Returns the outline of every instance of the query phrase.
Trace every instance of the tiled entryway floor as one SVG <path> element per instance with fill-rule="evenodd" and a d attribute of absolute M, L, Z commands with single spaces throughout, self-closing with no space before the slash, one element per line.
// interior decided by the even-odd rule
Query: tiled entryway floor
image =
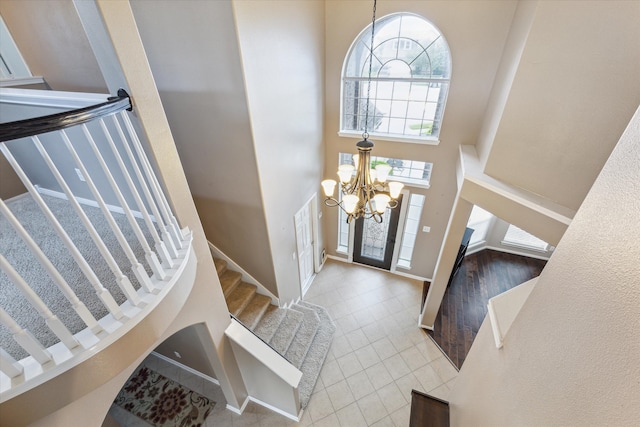
<path fill-rule="evenodd" d="M 447 400 L 449 391 L 457 376 L 457 370 L 427 335 L 417 324 L 422 292 L 422 282 L 405 278 L 371 268 L 329 260 L 315 279 L 304 299 L 327 308 L 336 325 L 337 330 L 332 346 L 304 417 L 305 425 L 322 426 L 386 426 L 405 427 L 409 425 L 411 390 L 416 389 Z"/>
<path fill-rule="evenodd" d="M 405 427 L 409 425 L 411 390 L 416 389 L 446 400 L 450 389 L 457 376 L 457 370 L 427 335 L 417 325 L 422 289 L 422 282 L 397 276 L 386 272 L 357 265 L 328 260 L 313 282 L 304 299 L 327 308 L 337 327 L 336 335 L 311 399 L 301 421 L 297 423 L 250 402 L 242 416 L 225 409 L 226 403 L 219 387 L 152 356 L 153 368 L 188 387 L 209 397 L 217 402 L 213 412 L 207 419 L 206 426 L 328 426 L 332 427 L 383 426 Z"/>

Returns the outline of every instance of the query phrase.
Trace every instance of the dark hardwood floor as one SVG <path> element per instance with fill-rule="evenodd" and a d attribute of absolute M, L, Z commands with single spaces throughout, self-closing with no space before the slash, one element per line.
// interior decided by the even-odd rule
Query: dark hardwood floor
<path fill-rule="evenodd" d="M 460 369 L 483 320 L 487 313 L 487 304 L 489 299 L 539 275 L 545 265 L 546 261 L 489 250 L 483 250 L 474 254 L 466 256 L 456 276 L 445 293 L 442 304 L 434 325 L 434 331 L 428 331 L 429 334 L 448 356 L 455 365 Z"/>

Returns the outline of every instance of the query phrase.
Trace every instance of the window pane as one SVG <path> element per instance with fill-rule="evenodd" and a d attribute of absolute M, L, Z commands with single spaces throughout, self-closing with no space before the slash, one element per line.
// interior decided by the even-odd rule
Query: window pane
<path fill-rule="evenodd" d="M 448 46 L 442 37 L 439 37 L 427 50 L 431 61 L 432 73 L 433 77 L 440 78 L 449 78 L 451 70 L 450 58 Z"/>
<path fill-rule="evenodd" d="M 348 252 L 349 236 L 349 225 L 347 222 L 347 216 L 345 212 L 341 209 L 339 209 L 338 228 L 338 246 L 337 251 Z"/>
<path fill-rule="evenodd" d="M 399 181 L 409 185 L 428 186 L 433 165 L 432 163 L 420 161 L 415 161 L 375 156 L 371 156 L 370 160 L 373 164 L 380 161 L 385 162 L 392 167 L 389 180 Z M 339 164 L 354 164 L 353 159 L 353 153 L 340 153 L 339 160 Z"/>
<path fill-rule="evenodd" d="M 404 230 L 402 238 L 401 248 L 397 265 L 402 267 L 409 268 L 413 250 L 418 231 L 420 218 L 425 198 L 425 196 L 417 194 L 411 194 L 409 201 L 409 208 L 407 212 L 407 216 Z"/>
<path fill-rule="evenodd" d="M 535 249 L 539 250 L 546 251 L 548 247 L 548 244 L 542 240 L 513 225 L 509 225 L 509 227 L 506 233 L 504 238 L 503 243 L 516 245 L 521 246 L 526 248 Z"/>
<path fill-rule="evenodd" d="M 408 218 L 419 218 L 419 216 L 421 212 L 422 206 L 409 206 L 408 213 Z"/>
<path fill-rule="evenodd" d="M 409 233 L 416 234 L 418 229 L 418 221 L 415 219 L 407 219 L 406 226 L 406 232 Z"/>
<path fill-rule="evenodd" d="M 345 68 L 342 113 L 342 130 L 362 131 L 366 128 L 369 133 L 404 135 L 414 138 L 426 138 L 438 136 L 446 99 L 451 67 L 449 50 L 446 42 L 438 30 L 429 22 L 418 16 L 410 14 L 394 14 L 377 20 L 373 56 L 369 57 L 368 47 L 370 43 L 371 27 L 364 31 L 347 56 Z M 372 59 L 372 85 L 369 95 L 369 120 L 365 125 L 367 90 L 366 80 L 355 81 L 348 78 L 369 79 L 369 59 Z M 392 81 L 384 79 L 397 79 Z"/>
<path fill-rule="evenodd" d="M 402 246 L 400 252 L 399 258 L 403 260 L 410 260 L 412 256 L 412 253 L 413 247 Z"/>

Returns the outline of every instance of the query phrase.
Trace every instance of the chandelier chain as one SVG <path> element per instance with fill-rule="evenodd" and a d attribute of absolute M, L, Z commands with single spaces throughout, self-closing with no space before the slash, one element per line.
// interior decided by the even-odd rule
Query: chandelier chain
<path fill-rule="evenodd" d="M 368 129 L 369 107 L 370 102 L 371 80 L 373 56 L 374 35 L 375 31 L 376 11 L 376 4 L 377 0 L 374 0 L 373 7 L 373 11 L 371 33 L 370 53 L 369 58 L 369 66 L 368 77 L 367 81 L 368 83 L 365 113 L 365 118 L 363 138 L 367 140 L 368 134 Z"/>
<path fill-rule="evenodd" d="M 341 199 L 333 197 L 335 188 L 338 182 L 329 178 L 321 182 L 326 196 L 325 205 L 342 209 L 347 215 L 347 222 L 360 219 L 372 219 L 379 224 L 383 222 L 383 214 L 388 209 L 396 209 L 399 205 L 403 184 L 398 182 L 385 182 L 392 170 L 390 164 L 377 164 L 375 170 L 371 170 L 371 150 L 375 144 L 368 140 L 370 99 L 373 65 L 373 58 L 377 0 L 373 0 L 373 9 L 371 29 L 371 39 L 369 49 L 369 68 L 367 80 L 368 84 L 365 111 L 365 122 L 363 128 L 363 139 L 356 144 L 358 152 L 354 159 L 355 167 L 351 162 L 340 165 L 338 172 L 340 183 Z M 361 111 L 361 99 L 358 92 L 358 111 Z M 360 83 L 355 88 L 361 88 Z M 375 119 L 375 110 L 372 114 Z"/>

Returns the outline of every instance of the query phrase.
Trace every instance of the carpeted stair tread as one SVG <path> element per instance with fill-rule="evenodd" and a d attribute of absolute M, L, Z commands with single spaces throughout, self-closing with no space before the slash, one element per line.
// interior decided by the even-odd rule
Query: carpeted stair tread
<path fill-rule="evenodd" d="M 313 309 L 319 317 L 320 321 L 319 327 L 300 369 L 303 374 L 299 386 L 299 394 L 301 406 L 304 410 L 308 404 L 310 397 L 313 392 L 318 377 L 331 345 L 336 328 L 333 322 L 325 309 L 316 305 L 300 301 L 299 305 Z"/>
<path fill-rule="evenodd" d="M 227 261 L 219 258 L 214 258 L 214 262 L 218 276 L 219 276 L 224 273 L 224 272 L 227 268 Z"/>
<path fill-rule="evenodd" d="M 304 317 L 302 322 L 292 342 L 284 355 L 296 368 L 300 368 L 301 365 L 314 338 L 320 323 L 320 319 L 314 310 L 297 304 L 293 304 L 292 308 L 303 313 Z"/>
<path fill-rule="evenodd" d="M 271 303 L 271 298 L 261 294 L 256 293 L 244 309 L 239 314 L 236 318 L 248 328 L 253 330 Z"/>
<path fill-rule="evenodd" d="M 286 309 L 286 313 L 285 317 L 279 326 L 276 332 L 269 343 L 276 351 L 282 355 L 284 355 L 294 338 L 298 329 L 300 326 L 304 317 L 303 313 L 292 309 Z"/>
<path fill-rule="evenodd" d="M 275 305 L 269 305 L 266 311 L 255 328 L 254 333 L 266 342 L 270 342 L 286 315 L 287 309 L 280 308 Z"/>
<path fill-rule="evenodd" d="M 237 317 L 242 310 L 247 306 L 255 294 L 257 289 L 256 286 L 245 282 L 241 282 L 235 288 L 229 295 L 226 299 L 229 310 L 230 313 Z"/>
<path fill-rule="evenodd" d="M 241 322 L 302 372 L 302 377 L 298 386 L 300 403 L 302 410 L 307 407 L 323 365 L 329 351 L 336 328 L 326 310 L 322 307 L 302 301 L 287 308 L 281 308 L 272 304 L 269 297 L 256 293 L 256 286 L 243 282 L 241 273 L 229 270 L 224 260 L 214 258 L 216 267 L 230 312 Z"/>
<path fill-rule="evenodd" d="M 219 276 L 221 285 L 225 298 L 227 298 L 235 289 L 240 283 L 242 278 L 242 274 L 238 272 L 228 269 Z"/>

